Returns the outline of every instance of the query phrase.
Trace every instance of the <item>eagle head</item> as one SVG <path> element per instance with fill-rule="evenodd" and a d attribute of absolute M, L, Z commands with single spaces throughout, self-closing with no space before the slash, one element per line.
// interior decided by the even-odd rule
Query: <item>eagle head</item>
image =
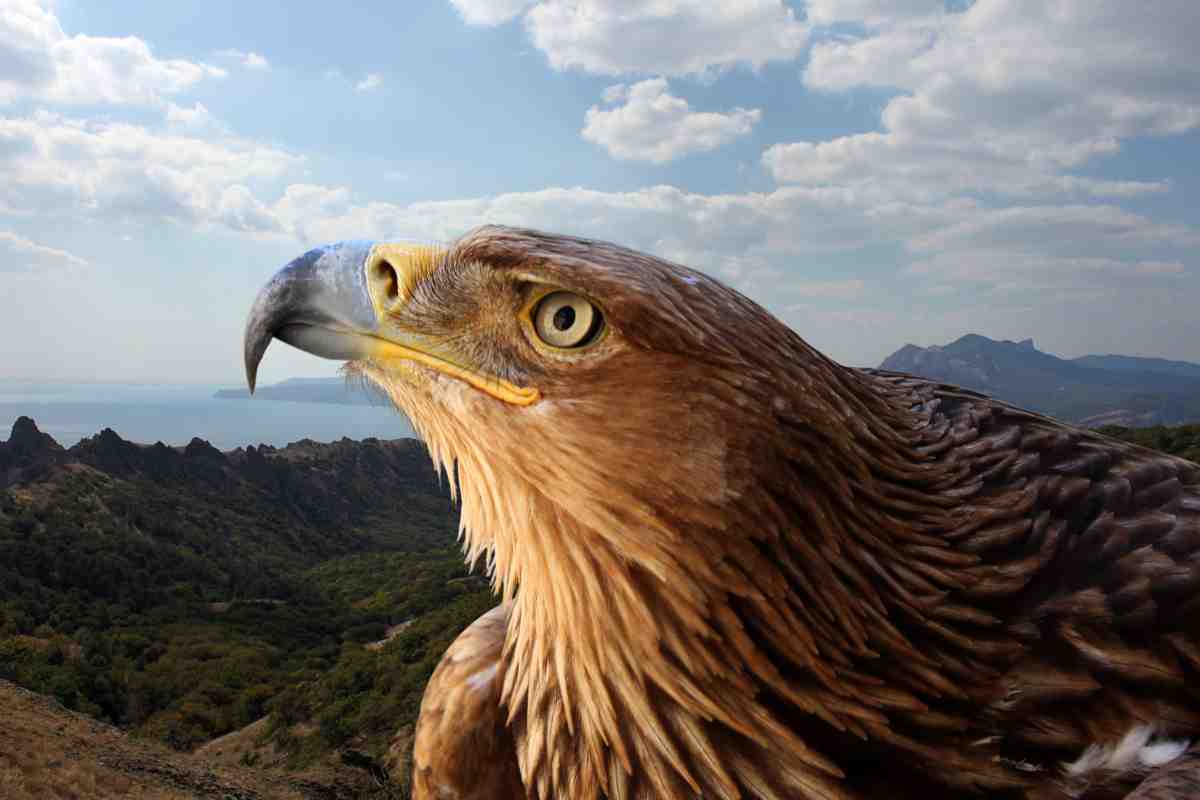
<path fill-rule="evenodd" d="M 530 579 L 523 568 L 548 563 L 535 552 L 566 527 L 587 540 L 557 543 L 579 549 L 601 538 L 624 561 L 664 580 L 675 580 L 683 539 L 693 546 L 707 532 L 722 536 L 728 507 L 751 488 L 773 450 L 778 417 L 830 420 L 816 375 L 797 366 L 830 367 L 791 330 L 744 296 L 699 272 L 610 244 L 489 225 L 475 230 L 448 248 L 348 241 L 314 249 L 284 267 L 260 293 L 247 323 L 245 355 L 249 385 L 272 337 L 326 358 L 347 359 L 347 371 L 379 386 L 408 417 L 463 497 L 463 525 L 471 555 L 491 558 L 499 586 L 509 593 Z M 798 396 L 813 403 L 807 414 L 795 403 Z M 553 513 L 552 520 L 532 517 L 535 512 Z"/>
<path fill-rule="evenodd" d="M 521 771 L 549 797 L 569 763 L 571 780 L 606 788 L 637 765 L 667 797 L 735 785 L 718 765 L 703 773 L 687 765 L 711 750 L 709 738 L 808 787 L 832 787 L 839 770 L 803 741 L 785 717 L 822 706 L 851 707 L 830 663 L 874 655 L 865 630 L 886 612 L 839 552 L 839 508 L 872 525 L 870 494 L 877 481 L 900 472 L 911 487 L 925 468 L 906 458 L 914 417 L 909 409 L 866 387 L 866 377 L 830 362 L 753 301 L 702 273 L 612 244 L 487 225 L 444 248 L 385 243 L 346 242 L 313 249 L 284 267 L 259 294 L 246 325 L 245 356 L 249 385 L 272 337 L 323 357 L 348 360 L 347 371 L 378 386 L 410 420 L 460 497 L 467 559 L 485 561 L 498 591 L 513 605 L 505 646 L 504 702 L 518 735 Z M 904 513 L 921 523 L 923 510 L 907 499 Z"/>

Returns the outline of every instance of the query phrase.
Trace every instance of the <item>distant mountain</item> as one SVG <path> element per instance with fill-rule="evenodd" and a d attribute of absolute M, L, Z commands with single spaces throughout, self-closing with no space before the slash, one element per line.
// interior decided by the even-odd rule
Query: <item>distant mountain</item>
<path fill-rule="evenodd" d="M 379 390 L 368 384 L 349 381 L 343 378 L 291 378 L 276 384 L 258 387 L 255 396 L 278 401 L 309 402 L 357 405 L 379 405 L 388 403 Z M 250 397 L 248 389 L 219 389 L 213 396 L 220 399 L 245 399 Z"/>
<path fill-rule="evenodd" d="M 1082 366 L 1119 371 L 1136 372 L 1155 372 L 1200 378 L 1200 365 L 1188 362 L 1155 358 L 1137 357 L 1117 355 L 1088 355 L 1073 359 L 1072 362 Z"/>
<path fill-rule="evenodd" d="M 909 343 L 884 360 L 879 368 L 913 374 L 980 391 L 1002 400 L 1071 422 L 1096 427 L 1103 425 L 1143 426 L 1200 421 L 1200 364 L 1116 355 L 1090 356 L 1067 360 L 1038 350 L 1030 338 L 1018 342 L 998 341 L 976 334 L 968 334 L 949 344 L 922 348 Z"/>

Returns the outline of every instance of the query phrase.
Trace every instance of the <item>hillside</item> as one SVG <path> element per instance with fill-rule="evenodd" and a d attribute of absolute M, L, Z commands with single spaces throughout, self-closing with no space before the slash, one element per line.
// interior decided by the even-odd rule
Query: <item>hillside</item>
<path fill-rule="evenodd" d="M 65 450 L 23 417 L 0 447 L 0 676 L 145 739 L 185 752 L 268 717 L 266 733 L 288 769 L 316 765 L 341 752 L 364 752 L 367 763 L 385 754 L 397 729 L 414 719 L 424 684 L 449 640 L 495 600 L 482 582 L 467 573 L 456 541 L 457 512 L 433 472 L 423 445 L 413 440 L 318 443 L 305 440 L 282 448 L 252 447 L 222 453 L 199 439 L 179 448 L 130 443 L 108 429 Z M 367 648 L 397 626 L 416 619 L 383 647 Z M 258 754 L 244 749 L 233 756 L 253 761 Z"/>
<path fill-rule="evenodd" d="M 357 769 L 317 770 L 289 775 L 269 774 L 250 768 L 214 764 L 210 758 L 180 754 L 152 742 L 134 739 L 120 729 L 68 710 L 52 698 L 30 692 L 0 679 L 0 704 L 4 709 L 4 724 L 0 726 L 0 796 L 6 800 L 43 800 L 47 798 L 141 798 L 159 800 L 193 800 L 200 797 L 215 800 L 256 800 L 275 797 L 281 800 L 349 800 L 379 793 L 373 781 Z"/>
<path fill-rule="evenodd" d="M 973 333 L 944 346 L 918 347 L 909 343 L 881 362 L 880 369 L 900 371 L 981 391 L 1003 400 L 1068 421 L 1092 427 L 1104 425 L 1146 426 L 1200 421 L 1200 364 L 1125 356 L 1085 356 L 1071 361 L 1037 350 L 1030 338 L 1020 342 L 996 341 Z"/>

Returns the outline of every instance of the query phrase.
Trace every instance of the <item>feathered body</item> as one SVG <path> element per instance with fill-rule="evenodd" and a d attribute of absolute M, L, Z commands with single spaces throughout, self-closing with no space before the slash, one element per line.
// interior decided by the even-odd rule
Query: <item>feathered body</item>
<path fill-rule="evenodd" d="M 1115 747 L 1134 730 L 1166 741 L 1177 757 L 1200 726 L 1200 468 L 959 389 L 903 375 L 848 369 L 829 361 L 752 301 L 700 273 L 604 243 L 489 226 L 466 236 L 411 287 L 393 323 L 444 338 L 464 329 L 478 332 L 454 346 L 496 379 L 538 387 L 540 401 L 518 409 L 434 369 L 359 361 L 351 368 L 384 388 L 411 419 L 459 491 L 469 559 L 484 559 L 506 604 L 482 628 L 470 628 L 447 659 L 473 665 L 471 695 L 462 695 L 462 669 L 441 668 L 428 687 L 418 730 L 414 787 L 419 797 L 476 797 L 479 772 L 444 737 L 482 737 L 491 743 L 479 750 L 516 763 L 493 779 L 490 796 L 540 799 L 990 797 L 1055 799 L 1125 797 L 1149 774 L 1143 796 L 1171 777 L 1195 781 L 1190 753 L 1161 767 L 1149 756 L 1127 769 L 1084 769 L 1077 760 L 1092 747 Z M 505 326 L 517 302 L 503 287 L 532 278 L 586 294 L 601 307 L 614 334 L 583 357 L 561 364 L 530 359 Z M 440 720 L 458 714 L 465 696 L 476 710 L 450 731 Z"/>

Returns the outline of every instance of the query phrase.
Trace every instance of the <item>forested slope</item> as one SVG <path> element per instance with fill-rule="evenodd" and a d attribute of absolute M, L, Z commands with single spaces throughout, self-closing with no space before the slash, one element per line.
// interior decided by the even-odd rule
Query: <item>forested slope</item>
<path fill-rule="evenodd" d="M 318 443 L 305 441 L 282 448 L 254 447 L 223 453 L 196 439 L 185 448 L 134 445 L 107 430 L 65 451 L 23 418 L 0 450 L 0 675 L 73 708 L 184 751 L 278 711 L 278 741 L 298 764 L 350 746 L 379 755 L 396 729 L 414 715 L 424 683 L 446 644 L 493 600 L 481 579 L 469 577 L 456 542 L 457 513 L 420 444 L 413 440 Z M 421 617 L 385 647 L 370 649 L 391 627 Z M 297 737 L 289 724 L 311 720 L 312 736 Z"/>

